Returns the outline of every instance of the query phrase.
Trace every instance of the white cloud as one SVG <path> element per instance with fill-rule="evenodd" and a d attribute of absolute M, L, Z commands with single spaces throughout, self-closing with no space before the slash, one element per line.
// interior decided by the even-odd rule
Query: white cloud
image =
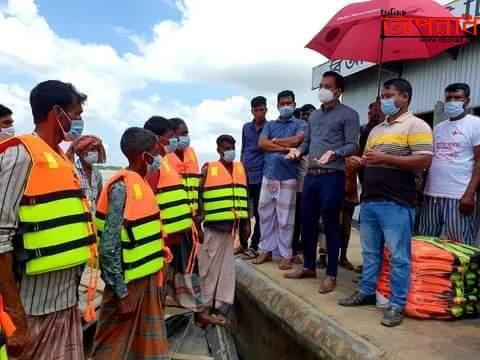
<path fill-rule="evenodd" d="M 41 16 L 33 0 L 9 0 L 6 6 L 0 8 L 0 74 L 20 74 L 29 80 L 21 84 L 0 84 L 2 96 L 0 100 L 13 108 L 19 125 L 25 130 L 29 130 L 28 90 L 38 82 L 50 78 L 72 82 L 89 96 L 86 112 L 87 130 L 98 132 L 106 141 L 111 151 L 113 162 L 119 163 L 118 141 L 122 130 L 129 125 L 140 125 L 152 114 L 184 117 L 189 123 L 194 143 L 205 160 L 215 151 L 214 140 L 219 133 L 230 132 L 238 138 L 242 123 L 250 117 L 248 98 L 260 94 L 269 96 L 271 116 L 274 116 L 274 94 L 283 89 L 292 89 L 298 94 L 299 103 L 315 101 L 310 91 L 311 68 L 324 60 L 320 55 L 304 48 L 305 44 L 336 11 L 349 1 L 336 1 L 298 0 L 294 2 L 279 0 L 176 0 L 163 0 L 181 10 L 182 16 L 179 22 L 161 21 L 153 27 L 151 40 L 147 40 L 125 28 L 118 27 L 113 31 L 134 41 L 138 48 L 135 53 L 120 54 L 108 44 L 83 43 L 78 40 L 64 38 L 54 32 L 46 19 Z M 194 105 L 187 105 L 185 99 L 170 99 L 167 94 L 151 94 L 139 99 L 135 93 L 150 84 L 160 84 L 170 82 L 185 83 L 192 92 L 195 82 L 232 88 L 236 96 L 216 99 L 207 98 Z"/>

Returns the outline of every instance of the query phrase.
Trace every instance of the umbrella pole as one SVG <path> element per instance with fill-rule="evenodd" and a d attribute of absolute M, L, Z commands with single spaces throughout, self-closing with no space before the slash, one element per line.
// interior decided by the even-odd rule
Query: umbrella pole
<path fill-rule="evenodd" d="M 380 95 L 381 80 L 382 72 L 383 55 L 384 41 L 385 36 L 384 35 L 383 20 L 381 21 L 380 40 L 380 44 L 379 59 L 378 64 L 379 62 L 378 73 L 377 92 L 377 100 L 379 99 Z"/>

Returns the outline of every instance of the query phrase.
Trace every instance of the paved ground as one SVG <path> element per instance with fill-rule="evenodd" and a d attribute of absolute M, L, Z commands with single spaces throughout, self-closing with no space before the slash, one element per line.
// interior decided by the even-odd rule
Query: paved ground
<path fill-rule="evenodd" d="M 327 295 L 318 294 L 319 279 L 291 280 L 283 278 L 283 272 L 277 269 L 277 262 L 260 265 L 255 268 L 285 289 L 318 309 L 324 315 L 336 322 L 341 327 L 365 339 L 396 358 L 403 359 L 429 360 L 434 359 L 474 359 L 479 357 L 480 351 L 480 320 L 464 320 L 453 322 L 445 322 L 426 320 L 406 319 L 402 326 L 393 329 L 385 328 L 379 324 L 383 313 L 374 307 L 366 307 L 354 309 L 342 308 L 337 305 L 337 300 L 351 294 L 355 289 L 356 284 L 352 282 L 359 276 L 355 273 L 341 270 L 338 279 L 337 291 Z M 355 264 L 360 264 L 361 260 L 358 232 L 354 230 L 352 234 L 350 260 Z M 321 276 L 323 272 L 318 270 L 316 275 Z"/>

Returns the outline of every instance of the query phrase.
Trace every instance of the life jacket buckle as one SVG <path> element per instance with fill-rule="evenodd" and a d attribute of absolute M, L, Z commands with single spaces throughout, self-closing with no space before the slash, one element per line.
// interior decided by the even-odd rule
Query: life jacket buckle
<path fill-rule="evenodd" d="M 35 254 L 37 258 L 40 258 L 42 255 L 41 250 L 42 249 L 39 248 L 35 249 Z"/>
<path fill-rule="evenodd" d="M 32 232 L 33 230 L 33 232 L 37 232 L 40 231 L 40 227 L 38 223 L 34 223 L 33 226 Z"/>

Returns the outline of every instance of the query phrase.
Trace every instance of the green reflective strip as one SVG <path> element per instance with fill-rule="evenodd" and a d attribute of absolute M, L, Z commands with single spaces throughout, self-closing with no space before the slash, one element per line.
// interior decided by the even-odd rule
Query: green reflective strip
<path fill-rule="evenodd" d="M 188 199 L 188 197 L 187 192 L 183 189 L 178 189 L 176 190 L 169 191 L 163 192 L 159 192 L 156 196 L 156 198 L 157 204 L 162 205 L 168 203 L 173 202 L 184 199 Z"/>
<path fill-rule="evenodd" d="M 95 224 L 97 228 L 99 231 L 103 231 L 105 227 L 105 220 L 99 219 L 97 216 L 95 219 Z"/>
<path fill-rule="evenodd" d="M 162 244 L 160 240 L 155 240 L 141 246 L 136 247 L 133 249 L 127 249 L 123 248 L 122 250 L 123 258 L 124 263 L 130 263 L 135 262 L 141 259 L 162 249 Z"/>
<path fill-rule="evenodd" d="M 221 209 L 226 208 L 224 209 L 241 208 L 247 208 L 249 203 L 245 200 L 239 200 L 235 201 L 229 200 L 224 200 L 222 201 L 216 201 L 208 202 L 204 203 L 204 208 L 205 212 Z"/>
<path fill-rule="evenodd" d="M 238 197 L 247 197 L 247 190 L 245 188 L 241 188 L 235 187 L 234 190 L 234 195 Z"/>
<path fill-rule="evenodd" d="M 235 220 L 235 216 L 233 212 L 231 211 L 224 211 L 226 212 L 222 212 L 211 214 L 205 214 L 205 221 L 222 221 Z M 238 211 L 237 213 L 240 219 L 247 219 L 248 217 L 248 212 L 246 211 Z"/>
<path fill-rule="evenodd" d="M 45 247 L 53 246 L 70 242 L 73 239 L 80 239 L 86 237 L 90 234 L 87 222 L 83 223 L 78 223 L 61 226 L 37 232 L 32 232 L 23 234 L 24 247 L 27 249 L 35 249 Z"/>
<path fill-rule="evenodd" d="M 124 271 L 124 280 L 126 284 L 134 280 L 146 277 L 147 276 L 155 274 L 163 268 L 163 258 L 159 258 L 155 259 L 136 268 Z"/>
<path fill-rule="evenodd" d="M 161 230 L 160 219 L 153 221 L 131 228 L 135 239 L 141 239 L 158 233 L 162 231 Z"/>
<path fill-rule="evenodd" d="M 183 205 L 179 205 L 171 207 L 165 208 L 161 207 L 160 210 L 160 215 L 162 219 L 168 219 L 178 217 L 183 215 L 190 214 L 190 208 L 188 204 L 181 204 Z"/>
<path fill-rule="evenodd" d="M 141 239 L 161 232 L 160 218 L 158 221 L 152 221 L 138 226 L 134 226 L 131 230 L 135 239 Z M 124 226 L 122 226 L 121 231 L 121 241 L 131 241 L 128 235 L 128 233 Z"/>
<path fill-rule="evenodd" d="M 26 266 L 26 275 L 36 275 L 44 273 L 66 269 L 86 263 L 90 257 L 90 251 L 88 247 L 83 247 L 81 248 L 75 249 L 50 256 L 47 256 L 27 261 Z"/>
<path fill-rule="evenodd" d="M 66 199 L 56 200 L 45 203 L 32 205 L 21 205 L 19 209 L 20 222 L 36 222 L 54 219 L 60 216 L 62 217 L 72 215 L 81 214 L 85 212 L 82 202 L 79 198 L 68 198 Z"/>
<path fill-rule="evenodd" d="M 187 177 L 187 182 L 188 186 L 197 187 L 199 187 L 200 183 L 200 179 L 197 177 Z"/>
<path fill-rule="evenodd" d="M 7 352 L 6 349 L 6 345 L 4 345 L 0 347 L 0 360 L 8 360 Z"/>
<path fill-rule="evenodd" d="M 169 224 L 164 224 L 164 228 L 166 233 L 169 234 L 173 234 L 179 232 L 184 231 L 191 228 L 193 223 L 191 217 L 187 219 L 182 220 Z"/>
<path fill-rule="evenodd" d="M 211 199 L 219 198 L 224 197 L 233 196 L 233 192 L 232 188 L 220 188 L 222 189 L 206 190 L 203 193 L 203 198 L 208 200 Z"/>

